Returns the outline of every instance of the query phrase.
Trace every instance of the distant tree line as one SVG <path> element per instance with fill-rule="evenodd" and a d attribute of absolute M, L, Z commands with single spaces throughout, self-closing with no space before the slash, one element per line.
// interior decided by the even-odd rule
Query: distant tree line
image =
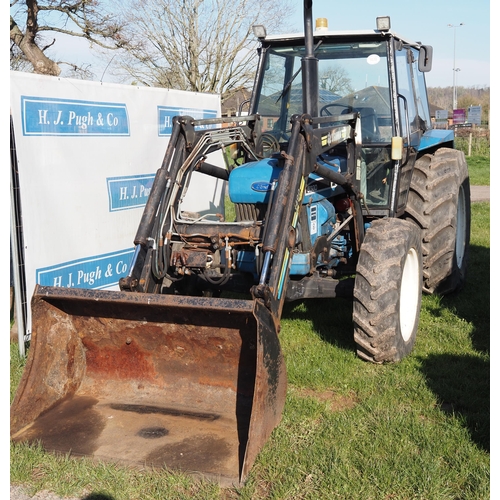
<path fill-rule="evenodd" d="M 459 87 L 457 89 L 457 107 L 460 109 L 466 109 L 471 106 L 475 106 L 482 105 L 482 110 L 483 120 L 488 120 L 490 108 L 490 87 L 481 87 L 477 86 L 467 87 Z M 453 107 L 453 87 L 429 87 L 428 90 L 429 102 L 434 105 L 440 108 L 451 112 Z"/>

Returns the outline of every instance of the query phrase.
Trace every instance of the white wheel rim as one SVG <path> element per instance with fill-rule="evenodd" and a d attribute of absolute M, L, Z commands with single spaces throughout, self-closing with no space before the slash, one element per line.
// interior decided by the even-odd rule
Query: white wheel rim
<path fill-rule="evenodd" d="M 419 258 L 415 249 L 411 248 L 407 255 L 405 260 L 402 278 L 400 298 L 400 327 L 402 336 L 405 342 L 409 340 L 413 332 L 417 316 L 417 312 L 421 283 L 421 278 L 419 266 Z"/>
<path fill-rule="evenodd" d="M 457 265 L 459 269 L 462 267 L 462 262 L 464 257 L 465 251 L 467 219 L 466 216 L 466 210 L 465 195 L 464 190 L 462 186 L 460 186 L 457 203 L 457 213 L 456 230 L 455 253 Z"/>

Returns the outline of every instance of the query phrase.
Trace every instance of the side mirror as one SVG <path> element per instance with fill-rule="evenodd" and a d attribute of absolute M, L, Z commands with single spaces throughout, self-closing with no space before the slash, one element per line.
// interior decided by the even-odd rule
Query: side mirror
<path fill-rule="evenodd" d="M 419 71 L 424 72 L 429 72 L 432 67 L 432 58 L 433 50 L 432 46 L 424 45 L 420 47 L 419 53 L 418 66 Z"/>

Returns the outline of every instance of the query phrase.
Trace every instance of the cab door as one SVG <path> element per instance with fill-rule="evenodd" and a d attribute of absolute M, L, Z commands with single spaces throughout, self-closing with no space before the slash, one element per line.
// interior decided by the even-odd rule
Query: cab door
<path fill-rule="evenodd" d="M 427 128 L 430 128 L 430 117 L 424 75 L 418 69 L 418 61 L 419 53 L 415 48 L 402 45 L 395 52 L 399 120 L 401 125 L 401 134 L 403 138 L 404 153 L 400 168 L 397 188 L 398 198 L 396 207 L 397 217 L 405 209 L 413 169 L 416 159 L 421 138 Z"/>

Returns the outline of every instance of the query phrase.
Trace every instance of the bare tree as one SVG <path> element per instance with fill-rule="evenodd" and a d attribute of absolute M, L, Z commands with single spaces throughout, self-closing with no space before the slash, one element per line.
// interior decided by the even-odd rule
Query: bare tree
<path fill-rule="evenodd" d="M 31 72 L 32 70 L 32 66 L 26 58 L 23 53 L 17 45 L 11 41 L 10 46 L 10 69 L 18 71 Z"/>
<path fill-rule="evenodd" d="M 35 73 L 57 76 L 61 73 L 60 64 L 69 64 L 73 71 L 80 70 L 73 63 L 62 61 L 56 61 L 47 55 L 47 49 L 56 43 L 56 38 L 51 38 L 58 33 L 83 38 L 92 43 L 108 49 L 114 49 L 123 46 L 121 35 L 123 25 L 118 22 L 115 15 L 106 11 L 105 7 L 106 3 L 101 0 L 12 0 L 11 5 L 10 30 L 11 50 L 11 69 L 26 68 L 26 64 L 30 63 Z"/>
<path fill-rule="evenodd" d="M 119 5 L 128 13 L 126 38 L 127 43 L 125 56 L 119 61 L 122 69 L 136 81 L 149 86 L 165 87 L 183 90 L 221 94 L 223 99 L 248 86 L 253 80 L 256 40 L 252 33 L 252 24 L 264 24 L 268 30 L 280 29 L 292 10 L 287 0 L 122 0 Z"/>
<path fill-rule="evenodd" d="M 351 80 L 345 69 L 340 66 L 332 66 L 327 68 L 319 75 L 321 87 L 333 93 L 343 96 L 354 91 Z"/>

